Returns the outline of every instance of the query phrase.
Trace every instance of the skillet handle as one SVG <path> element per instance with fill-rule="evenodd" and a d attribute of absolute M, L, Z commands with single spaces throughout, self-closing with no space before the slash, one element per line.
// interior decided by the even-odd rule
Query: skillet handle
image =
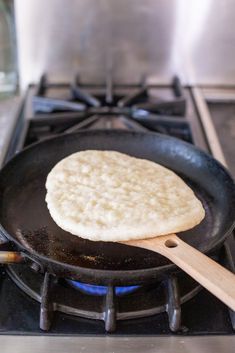
<path fill-rule="evenodd" d="M 193 278 L 233 310 L 235 311 L 235 275 L 199 251 L 189 245 L 183 241 L 174 234 L 158 237 L 143 240 L 126 242 L 127 245 L 132 245 L 141 247 L 161 254 L 169 259 Z"/>
<path fill-rule="evenodd" d="M 20 252 L 6 251 L 0 251 L 0 264 L 20 263 L 21 263 L 25 261 L 25 260 L 21 253 Z"/>

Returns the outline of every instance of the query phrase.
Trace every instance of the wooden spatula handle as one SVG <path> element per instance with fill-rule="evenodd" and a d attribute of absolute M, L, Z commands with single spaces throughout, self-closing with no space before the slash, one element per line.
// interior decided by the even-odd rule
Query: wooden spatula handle
<path fill-rule="evenodd" d="M 211 259 L 183 241 L 174 234 L 170 235 L 142 240 L 137 240 L 126 242 L 126 244 L 144 248 L 161 254 L 169 259 L 188 274 L 209 291 L 217 297 L 228 306 L 235 311 L 235 275 L 227 270 Z"/>

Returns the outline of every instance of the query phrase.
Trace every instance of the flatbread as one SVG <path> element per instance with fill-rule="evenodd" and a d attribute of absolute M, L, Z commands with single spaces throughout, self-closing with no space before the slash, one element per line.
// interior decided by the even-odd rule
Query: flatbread
<path fill-rule="evenodd" d="M 156 163 L 147 160 L 134 158 L 128 155 L 113 151 L 105 151 L 87 150 L 70 155 L 56 164 L 47 177 L 46 185 L 47 191 L 46 200 L 48 208 L 52 217 L 59 227 L 77 236 L 95 241 L 124 241 L 134 239 L 141 239 L 179 232 L 192 228 L 202 221 L 205 215 L 204 208 L 193 192 L 180 177 L 170 170 Z"/>

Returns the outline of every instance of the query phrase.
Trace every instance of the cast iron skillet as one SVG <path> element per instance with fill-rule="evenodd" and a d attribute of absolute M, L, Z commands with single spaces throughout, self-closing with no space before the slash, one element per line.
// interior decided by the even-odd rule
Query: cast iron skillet
<path fill-rule="evenodd" d="M 0 172 L 0 220 L 2 233 L 9 239 L 18 245 L 20 249 L 41 263 L 48 272 L 90 283 L 124 285 L 144 283 L 146 281 L 153 281 L 176 267 L 162 256 L 152 252 L 115 243 L 89 241 L 75 236 L 60 229 L 51 218 L 45 202 L 45 183 L 47 175 L 56 163 L 72 153 L 83 150 L 91 149 L 120 151 L 136 157 L 148 159 L 159 163 L 173 170 L 185 180 L 195 192 L 202 202 L 206 211 L 206 216 L 202 223 L 192 230 L 178 234 L 186 242 L 204 253 L 212 252 L 223 242 L 234 226 L 235 194 L 235 188 L 234 183 L 227 171 L 216 160 L 189 144 L 174 138 L 154 133 L 145 133 L 110 130 L 94 130 L 59 136 L 34 145 L 24 150 L 11 160 Z"/>

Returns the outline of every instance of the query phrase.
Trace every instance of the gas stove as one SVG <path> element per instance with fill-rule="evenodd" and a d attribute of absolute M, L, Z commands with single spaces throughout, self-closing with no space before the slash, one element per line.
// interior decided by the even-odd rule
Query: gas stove
<path fill-rule="evenodd" d="M 233 312 L 189 277 L 180 271 L 159 281 L 140 286 L 113 287 L 97 286 L 54 277 L 48 274 L 42 274 L 34 263 L 32 266 L 14 264 L 1 267 L 0 275 L 1 281 L 0 300 L 2 309 L 0 315 L 0 331 L 2 335 L 36 335 L 61 337 L 68 335 L 75 337 L 79 336 L 106 337 L 110 334 L 117 338 L 142 336 L 146 337 L 165 336 L 184 340 L 193 337 L 225 335 L 229 337 L 234 334 L 235 324 L 235 316 Z M 174 77 L 170 85 L 159 85 L 146 78 L 140 80 L 139 84 L 116 84 L 108 74 L 104 84 L 84 83 L 78 74 L 72 83 L 53 83 L 45 74 L 37 85 L 30 85 L 24 97 L 19 111 L 15 119 L 15 125 L 3 159 L 5 163 L 24 148 L 34 143 L 59 135 L 86 129 L 121 129 L 137 131 L 153 131 L 173 136 L 188 142 L 213 155 L 225 164 L 225 159 L 206 105 L 199 89 L 192 87 L 182 87 L 179 77 Z M 235 242 L 232 234 L 222 247 L 211 256 L 228 268 L 234 271 L 235 257 Z M 0 250 L 8 250 L 11 245 L 3 241 Z"/>

